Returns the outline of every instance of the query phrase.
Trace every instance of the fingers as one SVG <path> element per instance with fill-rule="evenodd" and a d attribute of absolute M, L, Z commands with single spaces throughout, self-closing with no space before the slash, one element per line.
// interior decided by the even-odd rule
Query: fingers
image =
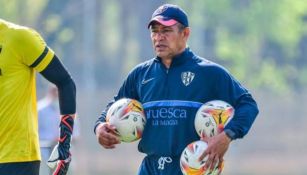
<path fill-rule="evenodd" d="M 224 160 L 225 159 L 221 158 L 220 157 L 218 166 L 219 172 L 220 174 L 223 169 L 224 165 Z"/>
<path fill-rule="evenodd" d="M 121 141 L 117 138 L 118 137 L 114 135 L 111 133 L 105 132 L 99 135 L 101 136 L 98 139 L 100 144 L 106 148 L 111 149 L 109 148 L 114 148 L 114 144 L 119 144 L 120 142 Z"/>
<path fill-rule="evenodd" d="M 206 161 L 205 167 L 211 171 L 216 167 L 218 166 L 222 166 L 223 159 L 224 155 L 228 148 L 229 144 L 229 142 L 225 141 L 224 135 L 222 134 L 218 134 L 218 135 L 211 137 L 209 137 L 205 136 L 200 139 L 208 143 L 208 145 L 207 149 L 203 152 L 199 158 L 200 161 L 205 159 Z"/>
<path fill-rule="evenodd" d="M 216 166 L 217 165 L 219 160 L 218 156 L 215 156 L 213 159 L 213 160 L 210 166 L 210 171 L 213 171 Z"/>
<path fill-rule="evenodd" d="M 99 139 L 99 143 L 105 148 L 107 149 L 111 149 L 115 148 L 115 144 L 119 144 L 121 142 L 115 139 L 109 140 L 104 138 L 100 138 L 102 139 Z"/>
<path fill-rule="evenodd" d="M 97 129 L 96 133 L 98 141 L 104 148 L 109 149 L 115 148 L 115 144 L 119 144 L 120 142 L 120 141 L 116 133 L 116 129 L 115 127 L 110 125 L 107 123 L 103 123 L 97 127 Z"/>
<path fill-rule="evenodd" d="M 211 170 L 212 165 L 214 167 L 215 164 L 212 163 L 214 163 L 216 158 L 215 159 L 216 155 L 214 154 L 208 154 L 208 159 L 207 159 L 205 164 L 205 168 L 208 169 L 210 168 L 211 171 L 213 168 Z"/>
<path fill-rule="evenodd" d="M 71 161 L 66 162 L 65 160 L 61 160 L 57 161 L 57 166 L 55 170 L 54 171 L 53 175 L 65 175 L 67 174 L 70 162 Z"/>
<path fill-rule="evenodd" d="M 116 133 L 116 127 L 107 123 L 104 125 L 106 129 L 106 131 L 114 133 Z"/>
<path fill-rule="evenodd" d="M 202 161 L 209 153 L 207 149 L 206 151 L 204 151 L 198 159 L 198 161 Z"/>
<path fill-rule="evenodd" d="M 207 148 L 207 150 L 201 154 L 201 155 L 198 160 L 201 161 L 208 155 L 210 150 Z M 209 141 L 209 137 L 208 137 L 204 134 L 202 134 L 201 140 L 207 143 L 207 145 Z"/>

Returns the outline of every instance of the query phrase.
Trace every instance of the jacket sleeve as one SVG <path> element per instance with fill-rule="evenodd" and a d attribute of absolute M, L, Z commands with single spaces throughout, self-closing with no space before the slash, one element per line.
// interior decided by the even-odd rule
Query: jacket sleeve
<path fill-rule="evenodd" d="M 248 91 L 248 90 L 243 87 L 233 76 L 228 73 L 228 71 L 222 68 L 217 78 L 216 87 L 216 93 L 219 99 L 223 100 L 231 104 L 235 109 L 235 113 L 233 119 L 226 125 L 225 129 L 232 133 L 232 139 L 243 138 L 247 134 L 251 127 L 259 111 L 256 102 Z"/>

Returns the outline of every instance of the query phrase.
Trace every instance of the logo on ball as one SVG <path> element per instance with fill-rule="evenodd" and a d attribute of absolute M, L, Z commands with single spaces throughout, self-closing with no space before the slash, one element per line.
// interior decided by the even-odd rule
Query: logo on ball
<path fill-rule="evenodd" d="M 200 137 L 206 136 L 211 137 L 218 134 L 220 132 L 221 132 L 228 123 L 232 118 L 234 114 L 234 109 L 231 105 L 226 102 L 219 100 L 214 100 L 206 103 L 201 106 L 198 110 L 195 117 L 195 121 L 194 123 L 196 131 Z"/>

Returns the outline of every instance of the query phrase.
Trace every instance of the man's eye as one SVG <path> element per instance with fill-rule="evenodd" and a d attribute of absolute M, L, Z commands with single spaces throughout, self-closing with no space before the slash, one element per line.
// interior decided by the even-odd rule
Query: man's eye
<path fill-rule="evenodd" d="M 167 33 L 173 31 L 170 29 L 169 29 L 162 30 L 163 33 Z"/>

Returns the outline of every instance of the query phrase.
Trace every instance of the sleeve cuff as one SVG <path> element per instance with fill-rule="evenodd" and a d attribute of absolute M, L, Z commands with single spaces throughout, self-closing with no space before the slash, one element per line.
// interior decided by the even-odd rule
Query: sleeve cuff
<path fill-rule="evenodd" d="M 99 124 L 103 123 L 104 122 L 100 121 L 96 123 L 94 127 L 94 132 L 96 136 L 96 129 Z"/>

